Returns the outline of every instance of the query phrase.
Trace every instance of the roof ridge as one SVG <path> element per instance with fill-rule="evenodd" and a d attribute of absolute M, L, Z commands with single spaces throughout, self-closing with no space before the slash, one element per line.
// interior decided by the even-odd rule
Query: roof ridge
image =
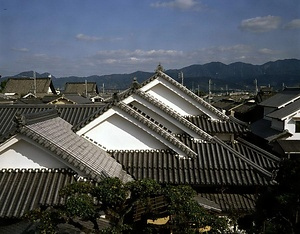
<path fill-rule="evenodd" d="M 229 117 L 210 104 L 205 101 L 201 98 L 185 87 L 169 76 L 163 72 L 161 71 L 157 71 L 157 74 L 161 75 L 161 77 L 165 79 L 177 87 L 189 96 L 196 100 L 210 110 L 219 117 L 223 120 L 228 120 L 229 118 Z"/>
<path fill-rule="evenodd" d="M 201 129 L 183 117 L 176 111 L 173 109 L 169 107 L 159 100 L 144 92 L 140 90 L 139 89 L 136 93 L 141 97 L 148 101 L 169 115 L 173 117 L 185 126 L 189 128 L 191 130 L 195 132 L 206 140 L 207 140 L 211 141 L 212 137 L 212 136 L 205 132 Z"/>
<path fill-rule="evenodd" d="M 184 152 L 190 157 L 196 157 L 197 155 L 196 153 L 184 144 L 171 134 L 146 118 L 130 107 L 126 104 L 122 102 L 120 102 L 116 104 L 119 108 L 127 113 L 136 119 L 140 122 L 144 124 L 149 128 L 160 135 L 161 136 L 172 144 L 177 147 Z"/>
<path fill-rule="evenodd" d="M 268 171 L 264 168 L 258 165 L 254 162 L 235 150 L 220 139 L 216 136 L 214 136 L 214 139 L 216 143 L 218 143 L 224 147 L 238 157 L 254 169 L 261 173 L 262 174 L 266 176 L 270 179 L 273 179 L 273 175 L 272 173 Z"/>
<path fill-rule="evenodd" d="M 43 111 L 34 113 L 26 114 L 21 114 L 17 113 L 14 120 L 17 124 L 18 125 L 30 125 L 35 123 L 45 121 L 54 118 L 59 117 L 59 114 L 57 109 L 53 108 L 53 109 Z"/>
<path fill-rule="evenodd" d="M 0 172 L 64 172 L 73 173 L 75 176 L 77 173 L 75 171 L 70 168 L 2 168 L 1 170 L 0 168 Z"/>
<path fill-rule="evenodd" d="M 240 137 L 237 140 L 242 143 L 258 151 L 263 153 L 269 157 L 270 158 L 278 162 L 282 161 L 281 160 L 280 158 L 275 155 L 274 155 L 271 153 L 255 145 Z"/>

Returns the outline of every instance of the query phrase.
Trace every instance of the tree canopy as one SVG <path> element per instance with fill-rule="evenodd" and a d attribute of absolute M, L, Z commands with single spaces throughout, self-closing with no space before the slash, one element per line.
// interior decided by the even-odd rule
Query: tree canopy
<path fill-rule="evenodd" d="M 210 213 L 205 210 L 193 199 L 196 194 L 194 190 L 189 186 L 160 185 L 153 180 L 146 179 L 124 183 L 117 178 L 107 178 L 97 184 L 90 182 L 79 182 L 66 186 L 60 193 L 65 198 L 65 202 L 63 206 L 55 207 L 49 207 L 46 209 L 40 209 L 28 214 L 27 218 L 38 223 L 40 230 L 46 233 L 55 233 L 59 223 L 69 223 L 83 230 L 85 228 L 80 224 L 79 220 L 92 222 L 93 226 L 92 231 L 98 233 L 137 233 L 157 233 L 162 230 L 172 230 L 173 233 L 199 233 L 199 229 L 209 228 L 210 233 L 224 233 L 228 229 L 228 224 L 226 219 Z M 155 225 L 147 223 L 147 220 L 169 216 L 169 221 L 164 225 Z M 106 219 L 109 220 L 110 227 L 100 230 L 97 220 L 101 215 L 105 215 Z M 160 196 L 164 197 L 164 205 L 158 209 L 157 207 L 153 206 L 153 198 Z M 134 212 L 137 207 L 142 207 L 143 211 L 139 221 L 134 221 L 133 216 Z"/>
<path fill-rule="evenodd" d="M 265 192 L 261 194 L 256 204 L 256 212 L 252 215 L 240 220 L 240 224 L 242 228 L 247 230 L 248 233 L 300 233 L 299 213 L 300 211 L 300 160 L 296 159 L 296 160 L 287 159 L 282 162 L 276 178 L 277 184 L 271 185 L 267 187 Z"/>

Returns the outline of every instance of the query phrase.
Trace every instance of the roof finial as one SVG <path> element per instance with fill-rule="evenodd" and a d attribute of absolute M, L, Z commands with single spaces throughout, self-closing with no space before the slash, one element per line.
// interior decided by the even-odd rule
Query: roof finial
<path fill-rule="evenodd" d="M 136 77 L 134 77 L 133 80 L 131 87 L 131 88 L 135 90 L 136 89 L 140 88 L 140 84 L 138 82 Z"/>
<path fill-rule="evenodd" d="M 156 72 L 160 72 L 159 71 L 163 72 L 164 70 L 163 66 L 161 64 L 160 62 L 156 69 Z"/>
<path fill-rule="evenodd" d="M 115 103 L 119 102 L 119 97 L 117 92 L 114 92 L 112 97 L 113 99 L 113 103 Z"/>

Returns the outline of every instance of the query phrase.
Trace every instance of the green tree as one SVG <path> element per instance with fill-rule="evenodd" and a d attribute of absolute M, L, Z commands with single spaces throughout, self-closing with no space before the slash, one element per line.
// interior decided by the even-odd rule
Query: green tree
<path fill-rule="evenodd" d="M 209 213 L 205 210 L 193 199 L 196 195 L 196 192 L 189 186 L 179 186 L 167 185 L 164 189 L 164 195 L 167 199 L 168 203 L 168 211 L 172 218 L 169 225 L 170 225 L 173 233 L 198 233 L 198 230 L 201 228 L 209 227 L 211 233 L 224 233 L 228 231 L 228 224 L 226 218 L 221 218 Z"/>
<path fill-rule="evenodd" d="M 0 91 L 2 92 L 4 89 L 6 85 L 7 81 L 8 80 L 5 80 L 1 82 L 0 85 Z"/>
<path fill-rule="evenodd" d="M 264 193 L 262 193 L 257 202 L 255 213 L 251 216 L 246 217 L 240 221 L 241 226 L 250 233 L 300 233 L 299 213 L 300 211 L 300 160 L 291 160 L 290 159 L 282 161 L 282 162 L 276 178 L 277 184 L 269 186 Z"/>
<path fill-rule="evenodd" d="M 212 233 L 217 232 L 223 232 L 227 230 L 227 223 L 225 219 L 216 216 L 205 211 L 193 198 L 196 194 L 194 190 L 189 186 L 165 186 L 159 185 L 156 181 L 147 179 L 128 182 L 124 184 L 117 178 L 106 178 L 97 184 L 84 182 L 77 182 L 66 187 L 61 191 L 61 195 L 66 198 L 65 206 L 31 212 L 27 217 L 31 220 L 39 222 L 41 230 L 46 233 L 55 233 L 58 223 L 69 223 L 83 230 L 85 229 L 80 223 L 74 220 L 87 220 L 93 223 L 95 232 L 99 231 L 97 220 L 103 212 L 109 221 L 111 227 L 105 230 L 101 230 L 102 233 L 136 233 L 137 231 L 147 233 L 154 233 L 161 229 L 170 229 L 175 233 L 198 233 L 199 228 L 209 226 Z M 165 207 L 165 214 L 170 215 L 171 219 L 167 225 L 158 227 L 146 224 L 147 218 L 155 219 L 157 216 L 157 210 L 153 208 L 151 197 L 164 196 L 166 202 Z M 133 211 L 136 206 L 144 207 L 144 214 L 141 222 L 137 225 L 132 219 Z"/>

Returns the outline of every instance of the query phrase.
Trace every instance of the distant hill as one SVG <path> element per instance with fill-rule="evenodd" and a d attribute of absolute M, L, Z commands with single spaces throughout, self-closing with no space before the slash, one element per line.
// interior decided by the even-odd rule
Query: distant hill
<path fill-rule="evenodd" d="M 285 86 L 300 86 L 300 60 L 294 59 L 285 59 L 266 63 L 262 65 L 255 65 L 239 62 L 233 63 L 228 65 L 218 62 L 213 62 L 202 65 L 193 65 L 179 69 L 166 70 L 165 72 L 172 77 L 180 82 L 182 82 L 178 75 L 181 71 L 183 74 L 183 81 L 184 85 L 191 89 L 197 90 L 198 88 L 202 91 L 207 92 L 208 88 L 208 81 L 211 80 L 211 89 L 216 91 L 219 90 L 235 90 L 239 89 L 244 90 L 254 90 L 254 80 L 256 79 L 259 86 L 271 85 L 276 89 L 280 89 L 284 83 Z M 140 83 L 152 76 L 153 73 L 139 71 L 129 74 L 118 74 L 104 75 L 100 76 L 96 75 L 85 77 L 80 77 L 74 76 L 57 78 L 52 76 L 53 83 L 56 88 L 64 89 L 65 83 L 68 82 L 84 82 L 85 80 L 98 83 L 97 84 L 100 91 L 104 85 L 105 89 L 123 90 L 129 87 L 135 76 Z M 33 71 L 24 72 L 12 77 L 33 77 Z M 36 77 L 47 77 L 51 74 L 47 73 L 40 74 L 36 73 Z M 7 77 L 3 77 L 0 81 L 9 78 Z"/>

